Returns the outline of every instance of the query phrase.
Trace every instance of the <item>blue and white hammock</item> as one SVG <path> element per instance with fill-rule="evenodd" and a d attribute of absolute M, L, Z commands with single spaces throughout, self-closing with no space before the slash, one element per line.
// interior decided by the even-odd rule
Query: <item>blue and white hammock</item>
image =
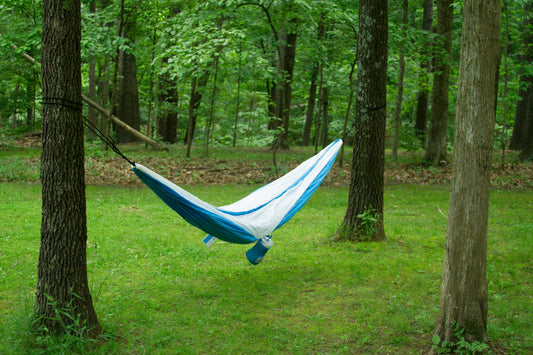
<path fill-rule="evenodd" d="M 134 173 L 162 200 L 189 223 L 209 234 L 203 241 L 209 246 L 217 238 L 227 242 L 240 244 L 257 243 L 247 254 L 248 260 L 255 265 L 260 262 L 272 244 L 270 239 L 272 232 L 287 222 L 296 212 L 302 208 L 326 176 L 334 162 L 342 143 L 342 139 L 338 139 L 317 154 L 302 163 L 290 172 L 276 180 L 256 190 L 242 199 L 229 205 L 217 207 L 207 203 L 149 169 L 137 163 L 131 166 Z"/>

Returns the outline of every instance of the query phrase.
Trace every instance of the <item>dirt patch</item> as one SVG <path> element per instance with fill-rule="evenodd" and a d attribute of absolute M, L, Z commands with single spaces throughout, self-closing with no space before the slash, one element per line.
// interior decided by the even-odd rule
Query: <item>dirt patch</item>
<path fill-rule="evenodd" d="M 235 184 L 264 184 L 271 181 L 296 167 L 300 161 L 279 163 L 277 167 L 273 166 L 272 162 L 247 160 L 222 160 L 213 158 L 173 159 L 157 157 L 147 157 L 138 162 L 179 185 L 212 184 L 222 185 Z M 92 185 L 110 184 L 117 185 L 138 185 L 142 184 L 132 171 L 128 163 L 118 157 L 86 157 L 86 183 Z M 385 168 L 384 179 L 386 184 L 421 184 L 450 185 L 453 165 L 448 165 L 436 168 L 429 168 L 416 164 L 391 164 L 387 163 Z M 493 165 L 491 180 L 492 186 L 500 188 L 519 189 L 533 189 L 533 162 L 517 163 L 507 163 L 503 168 L 499 163 Z M 329 186 L 350 186 L 351 164 L 348 163 L 341 167 L 336 162 L 322 184 Z M 33 135 L 28 135 L 15 140 L 18 147 L 35 147 L 40 145 L 40 137 Z"/>
<path fill-rule="evenodd" d="M 142 164 L 175 183 L 179 185 L 206 185 L 215 184 L 219 185 L 236 184 L 264 184 L 271 181 L 296 167 L 299 162 L 290 162 L 278 165 L 277 170 L 270 162 L 234 161 L 211 159 L 201 159 L 185 162 L 181 159 L 173 160 L 157 158 L 143 159 Z M 447 166 L 436 169 L 423 167 L 418 165 L 399 164 L 395 165 L 390 164 L 386 167 L 384 176 L 385 184 L 404 184 L 449 185 L 451 181 L 452 167 Z M 107 184 L 130 185 L 141 184 L 140 180 L 136 178 L 129 165 L 119 158 L 102 160 L 89 157 L 86 162 L 87 183 L 92 185 Z M 533 189 L 533 164 L 507 164 L 503 170 L 498 164 L 493 167 L 491 178 L 491 185 L 498 188 L 521 189 Z M 322 184 L 329 186 L 350 186 L 351 164 L 346 164 L 340 168 L 336 162 Z"/>

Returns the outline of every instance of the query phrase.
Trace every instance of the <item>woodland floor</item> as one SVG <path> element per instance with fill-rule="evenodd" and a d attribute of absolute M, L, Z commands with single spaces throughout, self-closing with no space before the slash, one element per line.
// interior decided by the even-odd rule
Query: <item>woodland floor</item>
<path fill-rule="evenodd" d="M 137 162 L 148 167 L 179 185 L 210 184 L 264 184 L 289 171 L 298 165 L 299 161 L 278 162 L 276 170 L 271 161 L 218 159 L 214 157 L 205 158 L 200 157 L 187 160 L 180 157 L 175 158 L 152 156 L 148 154 Z M 424 184 L 447 185 L 451 182 L 452 164 L 435 168 L 422 166 L 413 153 L 408 152 L 404 155 L 412 155 L 402 160 L 413 162 L 407 163 L 394 163 L 387 162 L 385 168 L 385 184 Z M 128 164 L 115 154 L 102 157 L 87 156 L 86 161 L 86 183 L 92 185 L 111 184 L 132 186 L 142 184 L 132 172 Z M 509 160 L 503 167 L 499 162 L 494 162 L 491 177 L 492 187 L 508 189 L 533 189 L 533 162 L 519 162 L 512 157 L 515 152 L 508 152 Z M 341 168 L 337 160 L 324 182 L 324 186 L 349 186 L 350 182 L 351 161 L 345 158 L 345 163 Z M 24 137 L 16 140 L 16 147 L 35 147 L 40 144 L 40 140 L 33 137 Z M 245 148 L 249 150 L 264 151 L 268 148 Z M 29 159 L 37 161 L 38 157 Z M 282 150 L 278 154 L 283 154 Z M 494 159 L 499 160 L 499 156 Z"/>

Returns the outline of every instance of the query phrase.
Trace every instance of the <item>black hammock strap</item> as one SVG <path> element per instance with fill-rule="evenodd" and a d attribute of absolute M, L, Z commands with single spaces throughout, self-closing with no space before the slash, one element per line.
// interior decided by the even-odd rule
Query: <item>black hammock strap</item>
<path fill-rule="evenodd" d="M 125 156 L 116 145 L 116 143 L 114 139 L 108 135 L 104 134 L 94 123 L 90 121 L 82 114 L 83 123 L 87 128 L 107 145 L 118 155 L 125 160 L 134 167 L 135 163 Z M 79 112 L 83 112 L 83 104 L 80 102 L 76 102 L 67 99 L 54 97 L 42 97 L 42 104 L 57 105 L 74 110 Z"/>
<path fill-rule="evenodd" d="M 352 125 L 344 134 L 341 139 L 344 141 L 345 141 L 346 137 L 355 129 L 357 122 L 357 120 L 361 117 L 363 109 L 356 115 L 356 120 L 354 121 Z M 367 113 L 378 111 L 386 108 L 386 105 L 381 105 L 383 106 L 373 107 L 367 107 L 364 111 L 365 115 Z"/>

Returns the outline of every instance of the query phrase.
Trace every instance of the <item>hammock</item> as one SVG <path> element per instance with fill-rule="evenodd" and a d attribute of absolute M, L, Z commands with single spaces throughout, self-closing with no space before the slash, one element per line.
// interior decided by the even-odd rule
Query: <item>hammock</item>
<path fill-rule="evenodd" d="M 149 169 L 138 163 L 132 164 L 132 171 L 162 200 L 189 223 L 207 233 L 204 241 L 208 246 L 217 238 L 227 242 L 240 244 L 257 243 L 247 254 L 248 260 L 254 264 L 259 263 L 272 244 L 270 239 L 272 232 L 287 222 L 297 211 L 301 209 L 321 183 L 330 169 L 342 144 L 342 139 L 337 139 L 317 154 L 302 163 L 290 172 L 276 180 L 256 190 L 249 195 L 238 201 L 229 205 L 217 207 L 207 203 Z"/>

